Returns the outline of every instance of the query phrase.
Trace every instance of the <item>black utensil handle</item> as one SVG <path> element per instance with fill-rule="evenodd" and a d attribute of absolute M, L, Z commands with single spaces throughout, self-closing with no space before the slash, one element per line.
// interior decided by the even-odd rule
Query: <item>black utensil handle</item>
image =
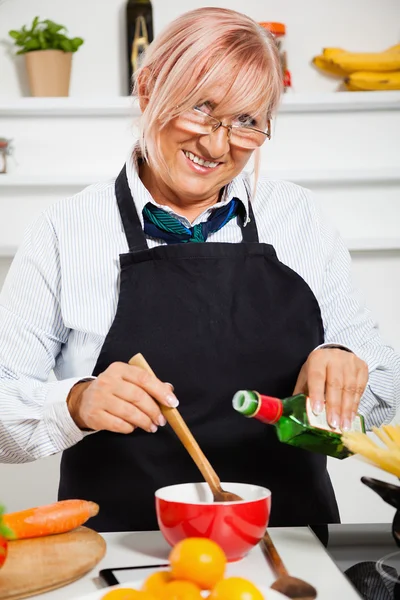
<path fill-rule="evenodd" d="M 360 478 L 362 482 L 380 496 L 384 501 L 392 506 L 397 509 L 400 509 L 400 486 L 396 486 L 391 483 L 386 482 L 369 477 L 364 476 Z"/>

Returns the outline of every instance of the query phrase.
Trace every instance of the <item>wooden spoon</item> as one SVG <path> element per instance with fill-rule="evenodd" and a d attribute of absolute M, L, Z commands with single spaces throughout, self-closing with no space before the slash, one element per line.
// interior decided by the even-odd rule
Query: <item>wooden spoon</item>
<path fill-rule="evenodd" d="M 176 408 L 171 408 L 160 404 L 160 410 L 190 455 L 208 484 L 213 495 L 214 502 L 222 502 L 239 501 L 244 500 L 237 495 L 223 490 L 219 478 L 199 446 L 179 412 Z M 318 596 L 315 588 L 306 582 L 290 576 L 283 563 L 268 533 L 266 532 L 261 542 L 261 546 L 277 576 L 277 580 L 273 584 L 271 588 L 292 599 L 303 600 L 313 600 Z M 132 357 L 129 364 L 139 367 L 154 375 L 153 371 L 141 353 Z"/>
<path fill-rule="evenodd" d="M 277 591 L 291 599 L 304 600 L 314 600 L 317 596 L 317 591 L 312 585 L 300 579 L 290 576 L 267 530 L 260 544 L 263 552 L 275 573 L 277 578 L 270 588 Z"/>
<path fill-rule="evenodd" d="M 188 452 L 200 471 L 210 488 L 213 495 L 214 502 L 221 502 L 240 501 L 242 498 L 232 493 L 224 491 L 221 486 L 220 479 L 209 462 L 177 409 L 164 406 L 160 404 L 161 411 L 167 421 Z M 155 375 L 153 371 L 141 353 L 139 353 L 130 359 L 129 364 L 142 368 L 151 374 Z"/>

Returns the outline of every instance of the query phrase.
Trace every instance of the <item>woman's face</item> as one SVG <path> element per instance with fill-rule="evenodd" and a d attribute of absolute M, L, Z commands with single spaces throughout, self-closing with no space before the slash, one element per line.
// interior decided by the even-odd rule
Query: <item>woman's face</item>
<path fill-rule="evenodd" d="M 230 144 L 228 138 L 228 130 L 223 127 L 218 128 L 214 133 L 207 135 L 194 134 L 186 130 L 180 118 L 176 118 L 159 132 L 159 142 L 161 153 L 168 168 L 162 166 L 155 175 L 158 180 L 162 180 L 163 188 L 168 187 L 169 194 L 181 199 L 185 203 L 207 202 L 209 200 L 215 203 L 221 189 L 242 171 L 254 151 L 253 149 L 244 149 Z M 212 114 L 212 106 L 218 104 L 218 97 L 224 93 L 221 89 L 209 103 L 200 108 Z M 206 161 L 206 165 L 197 163 L 192 159 Z M 221 118 L 224 123 L 228 124 L 229 120 Z"/>

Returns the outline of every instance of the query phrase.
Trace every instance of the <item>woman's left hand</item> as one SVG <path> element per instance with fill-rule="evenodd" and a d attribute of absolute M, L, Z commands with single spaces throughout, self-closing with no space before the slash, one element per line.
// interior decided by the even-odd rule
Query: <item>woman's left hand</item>
<path fill-rule="evenodd" d="M 325 403 L 328 423 L 334 428 L 339 427 L 344 431 L 349 429 L 358 409 L 359 403 L 368 382 L 368 367 L 366 363 L 351 352 L 335 348 L 320 348 L 310 353 L 299 374 L 293 394 L 304 393 L 310 397 L 313 410 L 316 414 L 322 412 Z"/>

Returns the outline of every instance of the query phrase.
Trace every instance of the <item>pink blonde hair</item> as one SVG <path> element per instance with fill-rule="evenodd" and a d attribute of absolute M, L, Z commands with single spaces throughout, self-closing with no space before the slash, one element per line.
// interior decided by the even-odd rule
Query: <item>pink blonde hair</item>
<path fill-rule="evenodd" d="M 278 107 L 283 87 L 281 65 L 275 42 L 269 33 L 248 16 L 228 9 L 208 7 L 193 10 L 182 15 L 169 24 L 151 43 L 144 56 L 141 66 L 134 75 L 135 79 L 134 96 L 148 96 L 148 103 L 141 116 L 139 126 L 140 134 L 139 143 L 143 157 L 148 160 L 147 149 L 151 149 L 151 158 L 156 166 L 163 162 L 157 141 L 158 131 L 170 121 L 195 106 L 213 98 L 213 91 L 222 84 L 227 92 L 214 112 L 225 117 L 235 116 L 243 113 L 271 118 Z"/>

